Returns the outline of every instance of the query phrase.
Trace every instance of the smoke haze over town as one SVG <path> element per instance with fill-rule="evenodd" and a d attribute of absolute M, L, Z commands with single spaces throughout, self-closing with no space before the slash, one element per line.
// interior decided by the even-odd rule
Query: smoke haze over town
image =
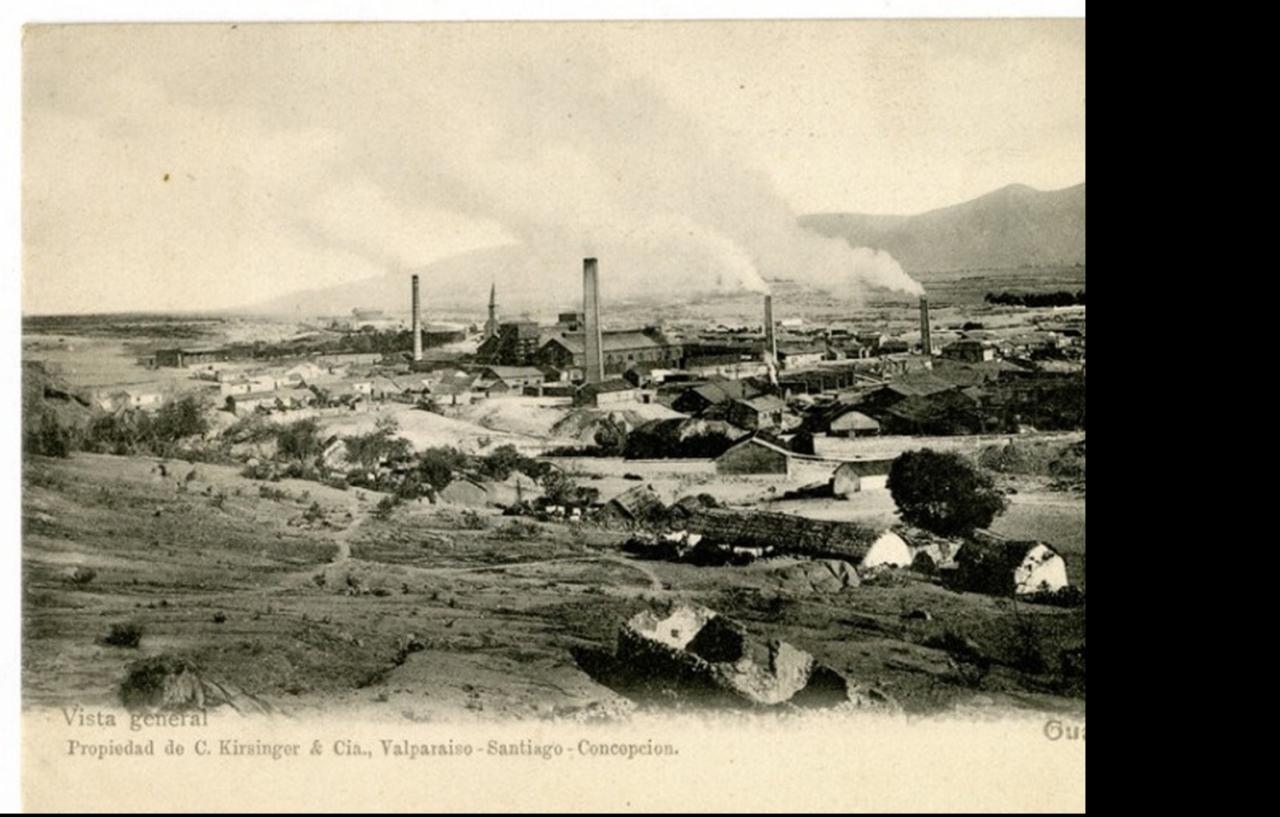
<path fill-rule="evenodd" d="M 889 252 L 813 233 L 796 222 L 809 211 L 911 212 L 958 202 L 1013 181 L 1058 188 L 1083 178 L 1081 84 L 1061 95 L 1061 67 L 1082 61 L 1081 26 L 1040 21 L 1007 24 L 1025 36 L 1003 39 L 991 26 L 964 37 L 942 27 L 875 24 L 839 37 L 841 27 L 718 27 L 714 33 L 682 25 L 531 26 L 540 36 L 515 38 L 508 29 L 478 25 L 347 27 L 338 35 L 300 26 L 282 34 L 261 26 L 155 27 L 142 33 L 108 26 L 67 39 L 57 28 L 27 33 L 24 307 L 29 313 L 238 308 L 263 299 L 430 267 L 437 275 L 426 287 L 481 299 L 494 281 L 511 305 L 573 288 L 582 256 L 602 258 L 604 298 L 637 298 L 679 290 L 695 296 L 768 291 L 767 279 L 783 278 L 814 285 L 854 304 L 874 289 L 913 295 L 920 287 Z M 939 88 L 965 80 L 987 84 L 983 97 L 947 97 Z M 435 264 L 485 249 L 485 265 Z M 138 284 L 124 289 L 108 281 L 121 275 Z M 183 290 L 199 280 L 199 305 Z M 1036 79 L 1055 77 L 1054 94 Z"/>

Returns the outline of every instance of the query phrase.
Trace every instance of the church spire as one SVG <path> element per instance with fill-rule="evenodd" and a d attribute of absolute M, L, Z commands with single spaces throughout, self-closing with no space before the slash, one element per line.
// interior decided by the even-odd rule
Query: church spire
<path fill-rule="evenodd" d="M 499 325 L 497 317 L 496 288 L 496 283 L 491 283 L 491 289 L 488 307 L 488 318 L 484 327 L 483 337 L 486 339 L 497 335 L 499 331 Z"/>

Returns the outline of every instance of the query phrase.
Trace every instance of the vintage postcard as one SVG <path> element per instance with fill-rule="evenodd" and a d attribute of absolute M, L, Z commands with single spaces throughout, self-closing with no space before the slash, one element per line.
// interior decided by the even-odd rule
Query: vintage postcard
<path fill-rule="evenodd" d="M 1081 810 L 1085 792 L 1085 25 L 1083 19 L 31 24 L 22 34 L 21 790 L 26 810 L 625 811 Z"/>

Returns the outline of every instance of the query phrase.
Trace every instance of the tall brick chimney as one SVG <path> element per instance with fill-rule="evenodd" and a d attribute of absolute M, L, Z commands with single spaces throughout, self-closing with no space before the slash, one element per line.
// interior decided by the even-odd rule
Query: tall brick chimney
<path fill-rule="evenodd" d="M 777 356 L 776 333 L 772 304 L 772 296 L 767 294 L 764 297 L 764 337 L 765 341 L 764 360 L 771 366 L 777 366 Z"/>
<path fill-rule="evenodd" d="M 600 324 L 597 258 L 585 258 L 583 270 L 583 306 L 584 320 L 585 382 L 590 383 L 598 383 L 604 381 L 604 370 L 602 332 Z"/>
<path fill-rule="evenodd" d="M 413 344 L 413 361 L 421 361 L 423 355 L 420 310 L 419 275 L 414 273 L 411 278 L 411 302 L 412 315 L 411 320 Z"/>
<path fill-rule="evenodd" d="M 921 345 L 922 353 L 927 356 L 931 356 L 932 352 L 930 333 L 930 327 L 927 296 L 921 295 L 919 301 L 919 306 L 921 333 Z"/>

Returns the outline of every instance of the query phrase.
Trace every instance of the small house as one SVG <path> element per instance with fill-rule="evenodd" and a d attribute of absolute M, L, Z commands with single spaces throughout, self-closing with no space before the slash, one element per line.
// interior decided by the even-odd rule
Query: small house
<path fill-rule="evenodd" d="M 666 516 L 667 508 L 650 485 L 638 485 L 611 499 L 604 508 L 606 512 L 629 522 L 650 522 L 659 520 Z"/>
<path fill-rule="evenodd" d="M 652 402 L 653 391 L 641 389 L 624 379 L 616 379 L 586 384 L 577 389 L 574 396 L 575 405 L 596 407 L 598 408 L 640 402 Z"/>
<path fill-rule="evenodd" d="M 751 431 L 781 428 L 787 405 L 778 397 L 773 395 L 762 395 L 753 398 L 734 400 L 729 404 L 726 419 L 732 424 Z"/>

